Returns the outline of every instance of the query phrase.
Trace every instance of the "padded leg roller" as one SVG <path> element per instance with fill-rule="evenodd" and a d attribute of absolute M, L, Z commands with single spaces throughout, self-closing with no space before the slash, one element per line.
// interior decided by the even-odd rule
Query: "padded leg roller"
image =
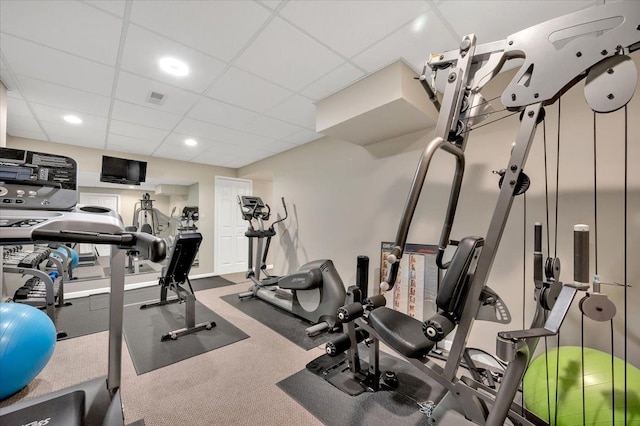
<path fill-rule="evenodd" d="M 348 350 L 351 346 L 351 342 L 349 336 L 346 334 L 342 334 L 331 341 L 327 342 L 325 350 L 329 356 L 333 357 Z M 362 329 L 358 329 L 356 332 L 356 338 L 358 344 L 363 341 L 368 337 L 368 333 Z"/>
<path fill-rule="evenodd" d="M 428 320 L 423 324 L 423 332 L 426 337 L 430 340 L 434 342 L 438 342 L 442 340 L 455 328 L 455 324 L 445 316 L 440 314 L 436 314 Z"/>
<path fill-rule="evenodd" d="M 363 304 L 355 302 L 342 307 L 338 309 L 337 316 L 338 320 L 344 323 L 349 322 L 353 320 L 362 316 L 364 312 L 364 308 Z"/>

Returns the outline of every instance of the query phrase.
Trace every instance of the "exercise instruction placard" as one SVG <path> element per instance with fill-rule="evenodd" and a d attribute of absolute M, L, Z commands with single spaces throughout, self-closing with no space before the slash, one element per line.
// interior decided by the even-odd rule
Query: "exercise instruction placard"
<path fill-rule="evenodd" d="M 421 320 L 436 312 L 435 305 L 440 275 L 439 270 L 436 264 L 437 245 L 411 244 L 406 244 L 400 263 L 397 280 L 391 292 L 386 295 L 393 309 Z M 394 247 L 394 242 L 381 242 L 381 255 L 380 280 L 384 281 L 387 277 L 390 266 L 386 259 Z"/>

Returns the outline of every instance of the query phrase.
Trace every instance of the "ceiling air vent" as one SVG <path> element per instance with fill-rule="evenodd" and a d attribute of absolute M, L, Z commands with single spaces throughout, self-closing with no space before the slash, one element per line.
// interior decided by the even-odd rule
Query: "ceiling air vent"
<path fill-rule="evenodd" d="M 146 101 L 153 104 L 158 105 L 162 105 L 166 99 L 166 95 L 158 92 L 152 91 L 148 94 Z"/>

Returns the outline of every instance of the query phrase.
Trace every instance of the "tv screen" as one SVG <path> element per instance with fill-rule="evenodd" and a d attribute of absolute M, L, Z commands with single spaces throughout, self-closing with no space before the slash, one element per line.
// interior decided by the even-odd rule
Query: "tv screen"
<path fill-rule="evenodd" d="M 107 156 L 102 156 L 102 165 L 100 181 L 102 182 L 128 184 L 138 185 L 146 180 L 146 173 L 147 163 L 140 161 L 119 158 Z"/>

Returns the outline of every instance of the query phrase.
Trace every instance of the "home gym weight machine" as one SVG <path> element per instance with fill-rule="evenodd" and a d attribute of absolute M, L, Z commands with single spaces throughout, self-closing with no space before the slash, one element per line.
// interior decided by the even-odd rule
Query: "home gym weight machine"
<path fill-rule="evenodd" d="M 439 112 L 434 137 L 425 149 L 419 162 L 399 226 L 393 251 L 386 259 L 390 264 L 388 277 L 379 285 L 384 292 L 392 289 L 396 280 L 409 229 L 432 157 L 441 149 L 455 157 L 456 169 L 438 249 L 437 265 L 447 271 L 437 297 L 438 314 L 423 322 L 385 307 L 384 296 L 379 295 L 344 306 L 338 313 L 350 338 L 337 342 L 338 349 L 350 348 L 348 365 L 354 382 L 374 391 L 381 376 L 377 368 L 378 342 L 382 341 L 447 390 L 445 398 L 427 408 L 431 424 L 438 424 L 449 409 L 457 411 L 476 424 L 502 426 L 507 418 L 515 425 L 534 425 L 513 399 L 540 338 L 556 335 L 577 292 L 588 288 L 584 283 L 584 252 L 575 251 L 574 283 L 560 283 L 553 279 L 553 267 L 549 268 L 547 280 L 542 279 L 540 228 L 535 229 L 535 284 L 536 312 L 529 329 L 498 333 L 496 353 L 507 365 L 501 384 L 496 391 L 475 378 L 457 376 L 474 320 L 501 320 L 500 299 L 486 285 L 510 211 L 514 197 L 524 192 L 527 180 L 523 170 L 537 126 L 544 118 L 544 106 L 552 104 L 564 93 L 582 79 L 586 79 L 585 96 L 590 107 L 597 112 L 612 112 L 625 106 L 633 96 L 637 82 L 637 69 L 628 54 L 640 49 L 640 2 L 616 2 L 580 11 L 520 31 L 499 42 L 478 45 L 473 34 L 464 37 L 458 50 L 431 55 L 419 80 Z M 465 161 L 464 153 L 469 132 L 484 114 L 480 113 L 486 103 L 479 91 L 501 71 L 507 61 L 518 58 L 525 61 L 503 93 L 501 101 L 508 110 L 520 113 L 520 125 L 507 167 L 502 172 L 500 193 L 485 237 L 466 237 L 461 240 L 450 262 L 442 263 L 445 250 L 451 243 L 450 236 L 461 186 Z M 429 351 L 456 327 L 456 333 L 445 366 L 441 367 L 427 358 Z M 428 82 L 427 67 L 434 73 L 447 71 L 447 80 L 441 103 Z M 366 337 L 371 345 L 369 365 L 365 371 L 357 371 L 357 343 Z M 329 353 L 337 350 L 334 342 L 326 347 Z M 360 327 L 348 326 L 353 321 Z M 576 249 L 582 245 L 576 240 Z"/>
<path fill-rule="evenodd" d="M 164 241 L 149 234 L 124 231 L 122 220 L 118 213 L 102 207 L 76 206 L 78 197 L 77 184 L 77 163 L 69 157 L 16 149 L 0 148 L 0 169 L 5 172 L 0 183 L 0 197 L 3 208 L 0 212 L 0 245 L 10 245 L 46 242 L 111 244 L 111 285 L 109 309 L 108 377 L 97 378 L 74 386 L 0 408 L 0 424 L 8 426 L 32 424 L 97 425 L 125 425 L 120 392 L 121 371 L 125 257 L 124 250 L 134 247 L 144 252 L 151 261 L 160 262 L 165 258 L 166 248 Z M 36 191 L 32 197 L 16 202 L 26 190 Z"/>
<path fill-rule="evenodd" d="M 258 196 L 239 196 L 238 201 L 244 220 L 249 221 L 249 227 L 245 234 L 249 241 L 248 248 L 248 257 L 249 269 L 246 275 L 254 284 L 250 290 L 239 294 L 240 299 L 256 297 L 285 310 L 314 324 L 305 330 L 306 334 L 311 336 L 326 330 L 332 331 L 337 325 L 336 312 L 345 302 L 345 288 L 331 260 L 326 259 L 309 262 L 304 265 L 296 272 L 290 275 L 281 277 L 269 275 L 266 269 L 266 260 L 272 237 L 276 235 L 275 225 L 289 217 L 284 197 L 281 199 L 285 213 L 284 217 L 273 222 L 268 229 L 264 229 L 264 221 L 269 220 L 271 214 L 270 207 Z M 254 256 L 253 239 L 257 240 L 255 258 Z M 257 230 L 253 224 L 254 219 L 258 225 Z M 263 252 L 263 241 L 266 237 L 266 243 Z M 261 279 L 261 273 L 265 273 L 265 278 Z"/>
<path fill-rule="evenodd" d="M 133 225 L 138 231 L 149 233 L 155 236 L 166 236 L 167 233 L 171 234 L 172 219 L 161 212 L 152 205 L 155 200 L 152 200 L 149 193 L 145 193 L 140 201 L 134 205 Z"/>

